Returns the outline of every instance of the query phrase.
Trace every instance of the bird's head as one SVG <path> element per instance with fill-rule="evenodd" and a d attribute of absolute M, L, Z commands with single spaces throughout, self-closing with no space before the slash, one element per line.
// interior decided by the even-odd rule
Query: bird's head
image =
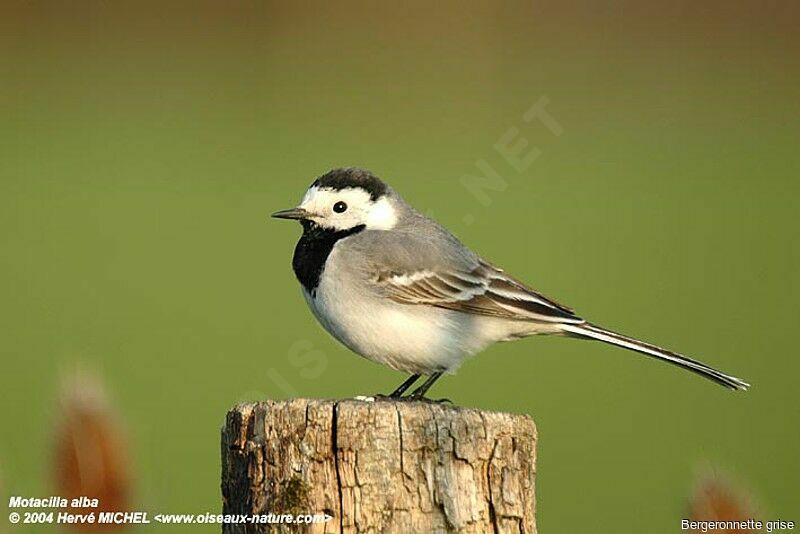
<path fill-rule="evenodd" d="M 393 228 L 397 222 L 398 214 L 392 190 L 378 178 L 368 171 L 354 168 L 331 170 L 314 181 L 308 189 L 298 207 L 277 211 L 271 217 L 300 220 L 306 229 L 314 227 L 335 231 L 349 231 L 359 227 L 368 229 L 385 230 Z"/>

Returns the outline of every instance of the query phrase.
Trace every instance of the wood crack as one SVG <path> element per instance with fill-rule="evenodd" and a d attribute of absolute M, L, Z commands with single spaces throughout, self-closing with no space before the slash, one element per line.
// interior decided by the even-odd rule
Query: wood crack
<path fill-rule="evenodd" d="M 338 402 L 334 402 L 332 409 L 331 434 L 331 439 L 332 453 L 334 461 L 336 477 L 337 488 L 339 508 L 339 529 L 340 533 L 344 534 L 344 517 L 343 492 L 341 470 L 337 444 L 338 434 Z"/>
<path fill-rule="evenodd" d="M 488 505 L 490 518 L 494 534 L 499 534 L 499 528 L 497 514 L 495 509 L 492 482 L 491 470 L 497 447 L 498 442 L 495 440 L 488 460 L 486 464 L 486 475 L 488 499 Z"/>
<path fill-rule="evenodd" d="M 404 452 L 403 431 L 402 418 L 399 403 L 395 406 L 397 417 L 397 421 L 399 440 L 399 452 L 400 472 L 402 477 L 405 478 L 406 476 L 404 462 Z"/>

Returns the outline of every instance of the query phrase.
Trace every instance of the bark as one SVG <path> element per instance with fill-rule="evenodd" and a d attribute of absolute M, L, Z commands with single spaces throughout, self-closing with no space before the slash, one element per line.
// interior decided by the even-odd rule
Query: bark
<path fill-rule="evenodd" d="M 316 533 L 353 532 L 427 533 L 432 532 L 500 533 L 511 532 L 535 533 L 534 496 L 536 429 L 531 417 L 419 402 L 295 399 L 238 405 L 229 412 L 222 433 L 222 483 L 223 513 L 254 515 L 290 513 L 326 513 L 334 519 L 304 527 L 257 524 L 223 525 L 223 532 L 312 532 Z"/>

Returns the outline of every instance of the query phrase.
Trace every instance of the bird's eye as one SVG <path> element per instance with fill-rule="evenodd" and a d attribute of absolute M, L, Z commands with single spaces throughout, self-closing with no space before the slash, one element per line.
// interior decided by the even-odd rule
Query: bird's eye
<path fill-rule="evenodd" d="M 339 201 L 334 204 L 333 208 L 334 212 L 338 213 L 342 213 L 346 211 L 347 209 L 347 204 L 341 201 Z"/>

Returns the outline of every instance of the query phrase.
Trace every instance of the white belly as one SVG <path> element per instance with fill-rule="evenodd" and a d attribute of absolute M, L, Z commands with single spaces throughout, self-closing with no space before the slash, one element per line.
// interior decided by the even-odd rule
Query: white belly
<path fill-rule="evenodd" d="M 353 351 L 371 360 L 405 372 L 425 374 L 441 371 L 453 372 L 465 358 L 482 350 L 491 343 L 532 333 L 530 325 L 421 305 L 407 305 L 379 298 L 355 280 L 349 288 L 340 282 L 338 286 L 332 281 L 344 279 L 335 272 L 334 249 L 313 298 L 304 288 L 303 293 L 313 313 L 328 332 Z"/>

